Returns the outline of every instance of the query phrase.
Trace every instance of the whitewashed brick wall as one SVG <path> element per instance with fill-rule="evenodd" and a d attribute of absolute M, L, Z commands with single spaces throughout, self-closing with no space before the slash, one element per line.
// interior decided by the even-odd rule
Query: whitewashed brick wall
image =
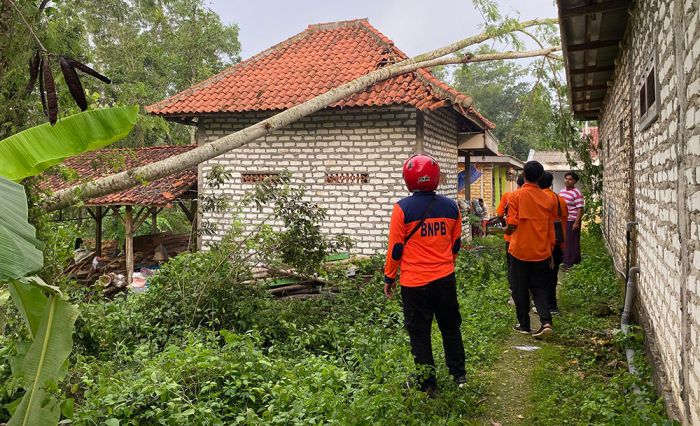
<path fill-rule="evenodd" d="M 625 263 L 625 223 L 633 217 L 639 222 L 636 255 L 641 270 L 638 297 L 638 311 L 648 337 L 659 357 L 658 373 L 670 390 L 669 406 L 672 414 L 684 419 L 686 424 L 700 424 L 700 238 L 698 226 L 700 217 L 700 55 L 700 37 L 698 3 L 690 0 L 637 1 L 630 22 L 624 49 L 618 59 L 613 86 L 608 90 L 600 125 L 603 144 L 604 172 L 605 234 L 620 265 Z M 653 124 L 644 130 L 640 127 L 636 87 L 648 58 L 656 53 L 658 59 L 657 66 L 659 115 Z M 624 137 L 619 137 L 621 124 Z"/>
<path fill-rule="evenodd" d="M 453 112 L 445 108 L 436 111 L 425 113 L 424 126 L 424 149 L 426 153 L 435 157 L 439 162 L 444 179 L 439 186 L 438 192 L 453 199 L 456 199 L 458 181 L 457 158 L 457 143 L 458 133 L 457 122 Z"/>
<path fill-rule="evenodd" d="M 403 107 L 324 110 L 303 119 L 260 140 L 225 154 L 200 166 L 200 178 L 208 173 L 213 164 L 223 164 L 233 175 L 221 190 L 235 202 L 254 185 L 241 183 L 241 173 L 291 171 L 294 185 L 305 184 L 308 188 L 306 198 L 327 210 L 328 218 L 322 229 L 328 235 L 346 234 L 355 240 L 354 253 L 368 255 L 384 252 L 392 207 L 398 199 L 408 195 L 401 175 L 403 162 L 414 151 L 416 138 L 416 109 Z M 197 137 L 200 145 L 259 121 L 270 115 L 263 113 L 240 114 L 200 118 Z M 325 183 L 325 173 L 368 173 L 368 184 L 332 185 Z M 231 222 L 231 215 L 206 213 L 201 220 L 216 222 L 220 228 L 219 234 L 202 237 L 203 247 L 220 240 Z M 270 212 L 248 208 L 244 213 L 244 220 L 251 228 Z"/>

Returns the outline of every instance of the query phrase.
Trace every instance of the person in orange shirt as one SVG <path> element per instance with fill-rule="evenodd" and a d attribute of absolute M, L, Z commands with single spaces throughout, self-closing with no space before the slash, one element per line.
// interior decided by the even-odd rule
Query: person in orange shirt
<path fill-rule="evenodd" d="M 552 268 L 552 248 L 555 242 L 554 229 L 554 222 L 556 218 L 556 206 L 554 200 L 540 189 L 537 183 L 544 173 L 543 167 L 539 162 L 529 161 L 524 166 L 523 172 L 525 180 L 523 187 L 510 196 L 506 233 L 512 236 L 509 251 L 512 257 L 510 268 L 512 283 L 512 293 L 515 304 L 518 323 L 513 328 L 520 333 L 531 334 L 537 338 L 545 338 L 552 334 L 552 320 L 548 304 L 548 278 Z M 532 294 L 541 324 L 540 328 L 533 333 L 530 327 L 530 291 Z"/>
<path fill-rule="evenodd" d="M 498 206 L 497 205 L 496 214 L 505 224 L 508 208 L 508 202 L 510 195 L 515 191 L 510 191 L 503 194 Z M 504 233 L 506 253 L 507 279 L 509 283 L 509 287 L 512 292 L 512 288 L 510 273 L 510 265 L 511 257 L 508 252 L 510 243 L 510 235 Z M 518 190 L 523 186 L 524 182 L 524 177 L 521 173 L 516 180 L 517 188 Z"/>
<path fill-rule="evenodd" d="M 550 314 L 555 315 L 559 315 L 559 310 L 556 295 L 556 288 L 558 281 L 558 271 L 563 259 L 563 250 L 565 245 L 566 233 L 566 226 L 568 215 L 567 205 L 565 200 L 552 191 L 553 175 L 549 172 L 545 171 L 542 177 L 538 182 L 538 186 L 558 204 L 556 210 L 557 218 L 554 222 L 555 242 L 552 252 L 554 267 L 550 273 L 548 291 L 548 302 Z"/>
<path fill-rule="evenodd" d="M 421 154 L 410 157 L 403 165 L 403 176 L 408 188 L 413 194 L 398 201 L 393 208 L 389 233 L 389 243 L 384 272 L 384 294 L 391 299 L 398 280 L 400 281 L 405 325 L 409 335 L 412 352 L 416 366 L 428 373 L 421 376 L 420 388 L 431 396 L 437 387 L 431 341 L 432 320 L 435 315 L 442 337 L 446 364 L 456 384 L 461 388 L 466 385 L 465 354 L 460 328 L 461 320 L 457 298 L 454 264 L 461 246 L 462 220 L 460 211 L 455 201 L 435 193 L 439 182 L 440 173 L 437 161 L 429 156 Z"/>

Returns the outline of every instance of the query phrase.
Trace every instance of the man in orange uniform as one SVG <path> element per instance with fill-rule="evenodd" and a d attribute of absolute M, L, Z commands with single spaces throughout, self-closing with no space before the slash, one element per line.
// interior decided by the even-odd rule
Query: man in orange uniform
<path fill-rule="evenodd" d="M 525 164 L 523 172 L 525 180 L 523 187 L 510 196 L 506 232 L 512 236 L 509 251 L 512 257 L 510 268 L 512 283 L 512 293 L 519 323 L 514 326 L 514 330 L 524 334 L 531 334 L 529 311 L 530 311 L 530 293 L 531 291 L 542 327 L 532 334 L 535 338 L 544 338 L 552 334 L 552 320 L 548 304 L 548 278 L 552 268 L 552 248 L 555 242 L 554 229 L 554 221 L 556 217 L 556 205 L 553 199 L 541 190 L 537 184 L 544 172 L 543 166 L 538 162 L 530 161 Z"/>
<path fill-rule="evenodd" d="M 461 214 L 455 201 L 435 193 L 440 177 L 439 165 L 434 158 L 423 154 L 410 157 L 403 165 L 403 176 L 408 188 L 413 194 L 400 200 L 394 205 L 389 232 L 389 244 L 385 266 L 384 291 L 387 297 L 391 298 L 397 283 L 397 274 L 400 268 L 401 297 L 403 302 L 404 324 L 409 334 L 412 352 L 416 365 L 427 369 L 420 383 L 420 389 L 432 396 L 437 386 L 431 342 L 432 320 L 435 315 L 442 336 L 447 367 L 456 384 L 461 388 L 466 384 L 465 357 L 463 343 L 460 330 L 461 320 L 457 298 L 454 264 L 460 249 L 462 227 Z"/>
<path fill-rule="evenodd" d="M 545 171 L 542 177 L 538 183 L 539 187 L 555 201 L 558 205 L 556 209 L 557 217 L 554 223 L 555 237 L 555 242 L 552 252 L 554 267 L 550 272 L 548 291 L 548 303 L 551 315 L 559 315 L 559 310 L 556 295 L 556 288 L 558 281 L 558 273 L 563 257 L 563 252 L 566 236 L 566 226 L 568 215 L 567 205 L 565 200 L 552 191 L 553 175 L 549 172 Z"/>
<path fill-rule="evenodd" d="M 504 221 L 507 215 L 509 197 L 514 191 L 503 193 L 503 195 L 496 210 L 496 215 Z M 508 252 L 510 243 L 510 235 L 504 233 L 504 237 L 506 249 L 507 273 L 507 277 L 509 284 L 509 288 L 511 288 L 510 266 L 511 257 Z M 521 173 L 516 180 L 518 190 L 522 187 L 524 183 L 524 178 Z"/>

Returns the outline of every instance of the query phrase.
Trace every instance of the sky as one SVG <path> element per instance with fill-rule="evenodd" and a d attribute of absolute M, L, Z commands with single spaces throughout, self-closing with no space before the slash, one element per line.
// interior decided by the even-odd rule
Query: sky
<path fill-rule="evenodd" d="M 361 18 L 368 18 L 371 24 L 394 42 L 396 46 L 411 57 L 478 33 L 483 22 L 481 15 L 474 8 L 470 0 L 265 0 L 211 0 L 211 6 L 226 24 L 239 24 L 239 39 L 242 48 L 241 57 L 245 59 L 274 45 L 306 29 L 309 24 Z M 511 16 L 520 15 L 521 19 L 556 17 L 556 8 L 553 0 L 498 0 L 502 12 Z"/>

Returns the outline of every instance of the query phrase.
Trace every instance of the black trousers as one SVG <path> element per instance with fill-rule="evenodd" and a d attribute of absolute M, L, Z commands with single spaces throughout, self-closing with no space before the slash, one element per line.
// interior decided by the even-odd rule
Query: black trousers
<path fill-rule="evenodd" d="M 554 268 L 550 269 L 549 282 L 548 305 L 550 310 L 558 310 L 558 305 L 556 295 L 556 291 L 558 280 L 558 271 L 563 259 L 563 251 L 557 243 L 553 251 Z"/>
<path fill-rule="evenodd" d="M 525 329 L 530 329 L 530 294 L 531 292 L 539 316 L 542 324 L 547 323 L 552 324 L 552 320 L 548 304 L 551 272 L 550 263 L 549 259 L 542 261 L 525 261 L 512 257 L 510 267 L 512 282 L 512 293 L 515 304 L 517 318 L 521 327 Z"/>
<path fill-rule="evenodd" d="M 509 289 L 512 295 L 512 279 L 510 269 L 510 267 L 512 256 L 509 252 L 509 248 L 510 242 L 505 242 L 506 256 L 507 278 L 509 285 Z"/>
<path fill-rule="evenodd" d="M 442 337 L 446 363 L 450 374 L 455 377 L 465 374 L 465 353 L 460 329 L 461 319 L 457 298 L 455 273 L 419 287 L 401 287 L 404 316 L 404 325 L 408 332 L 413 356 L 417 367 L 426 369 L 427 374 L 423 376 L 422 388 L 436 387 L 436 380 L 434 371 L 435 365 L 432 350 L 431 336 L 432 320 L 435 315 Z"/>

